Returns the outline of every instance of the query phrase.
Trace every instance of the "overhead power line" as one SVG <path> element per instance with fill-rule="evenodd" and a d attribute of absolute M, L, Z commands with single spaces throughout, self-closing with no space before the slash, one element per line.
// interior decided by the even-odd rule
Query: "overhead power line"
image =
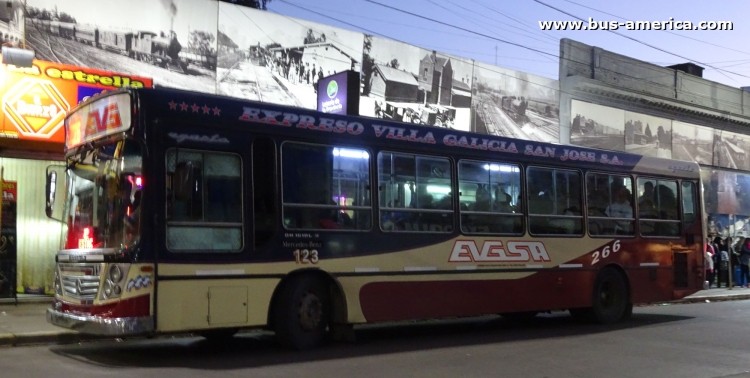
<path fill-rule="evenodd" d="M 365 1 L 387 8 L 419 18 L 460 30 L 485 37 L 496 41 L 515 46 L 532 51 L 533 51 L 558 58 L 557 55 L 517 43 L 481 33 L 468 29 L 431 18 L 384 4 L 371 0 L 365 0 Z"/>

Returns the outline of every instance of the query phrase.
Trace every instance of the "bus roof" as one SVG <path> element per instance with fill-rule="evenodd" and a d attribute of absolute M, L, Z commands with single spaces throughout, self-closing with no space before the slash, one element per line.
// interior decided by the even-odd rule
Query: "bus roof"
<path fill-rule="evenodd" d="M 562 165 L 592 169 L 624 171 L 689 178 L 700 178 L 700 168 L 698 163 L 638 155 L 619 151 L 603 150 L 577 146 L 531 141 L 428 126 L 424 126 L 365 117 L 328 114 L 306 109 L 174 89 L 158 88 L 128 89 L 143 99 L 137 102 L 152 117 L 186 120 L 193 124 L 203 119 L 213 125 L 221 124 L 239 126 L 265 124 L 268 132 L 315 138 L 340 136 L 341 143 L 347 142 L 356 144 L 375 145 L 386 143 L 394 148 L 411 146 L 415 149 L 432 148 L 436 154 L 442 153 L 468 155 L 474 158 L 512 162 L 519 161 L 550 165 Z M 219 128 L 210 133 L 221 132 Z"/>

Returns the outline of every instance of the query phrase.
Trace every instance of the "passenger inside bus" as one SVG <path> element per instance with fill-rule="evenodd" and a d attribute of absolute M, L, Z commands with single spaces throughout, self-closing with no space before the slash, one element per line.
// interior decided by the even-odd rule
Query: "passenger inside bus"
<path fill-rule="evenodd" d="M 606 207 L 605 213 L 608 217 L 617 218 L 622 218 L 633 219 L 633 211 L 632 206 L 629 201 L 631 195 L 629 190 L 624 187 L 620 187 L 616 192 L 615 197 L 615 201 Z M 628 221 L 616 221 L 614 225 L 614 234 L 631 234 L 631 223 Z"/>

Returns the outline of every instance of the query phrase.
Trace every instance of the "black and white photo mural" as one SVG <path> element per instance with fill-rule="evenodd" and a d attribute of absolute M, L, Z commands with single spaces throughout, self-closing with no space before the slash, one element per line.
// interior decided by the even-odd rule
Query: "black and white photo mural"
<path fill-rule="evenodd" d="M 6 2 L 5 6 L 0 6 L 0 42 L 3 46 L 22 47 L 22 43 L 24 40 L 24 29 L 25 25 L 24 18 L 24 2 L 20 0 L 11 0 Z"/>
<path fill-rule="evenodd" d="M 624 126 L 625 136 L 625 150 L 628 152 L 651 157 L 672 158 L 672 121 L 668 119 L 633 112 L 625 111 L 625 122 Z"/>
<path fill-rule="evenodd" d="M 621 151 L 625 151 L 625 132 L 624 127 L 625 111 L 618 109 L 576 100 L 572 100 L 571 109 L 571 119 L 570 144 L 593 148 Z"/>
<path fill-rule="evenodd" d="M 388 39 L 365 34 L 363 48 L 362 80 L 360 104 L 360 115 L 411 123 L 466 130 L 471 129 L 471 85 L 473 66 L 472 60 L 459 58 Z"/>
<path fill-rule="evenodd" d="M 316 84 L 319 79 L 346 70 L 360 71 L 362 55 L 363 37 L 360 33 L 268 12 L 222 2 L 219 6 L 219 62 L 217 71 L 218 93 L 246 99 L 313 109 L 317 109 Z"/>
<path fill-rule="evenodd" d="M 376 36 L 364 35 L 362 72 L 361 79 L 360 115 L 364 116 L 388 119 L 403 122 L 420 123 L 420 114 L 418 109 L 425 99 L 420 100 L 420 85 L 417 79 L 420 65 L 421 49 L 415 46 Z"/>
<path fill-rule="evenodd" d="M 218 2 L 202 0 L 109 0 L 105 2 L 94 0 L 27 0 L 26 42 L 35 52 L 38 59 L 153 78 L 155 85 L 159 85 L 204 92 L 215 93 L 216 83 L 216 41 Z"/>
<path fill-rule="evenodd" d="M 714 129 L 677 121 L 672 121 L 672 158 L 680 160 L 691 161 L 706 165 L 711 165 L 713 160 Z"/>
<path fill-rule="evenodd" d="M 750 159 L 745 155 L 750 147 L 750 136 L 726 131 L 715 130 L 714 137 L 714 165 L 725 168 L 744 170 L 750 170 Z"/>
<path fill-rule="evenodd" d="M 496 66 L 475 62 L 472 104 L 475 111 L 475 131 L 489 134 L 530 140 L 559 143 L 559 98 L 558 81 Z"/>

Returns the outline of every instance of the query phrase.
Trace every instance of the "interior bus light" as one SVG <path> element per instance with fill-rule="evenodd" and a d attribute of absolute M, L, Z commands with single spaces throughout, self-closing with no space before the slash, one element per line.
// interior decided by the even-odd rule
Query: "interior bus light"
<path fill-rule="evenodd" d="M 505 165 L 490 164 L 486 164 L 482 167 L 486 170 L 505 172 L 519 172 L 519 169 L 516 167 Z"/>
<path fill-rule="evenodd" d="M 429 185 L 425 188 L 428 193 L 441 194 L 450 194 L 451 190 L 451 188 L 450 187 L 442 186 L 437 186 Z"/>
<path fill-rule="evenodd" d="M 349 149 L 341 148 L 333 148 L 333 155 L 336 156 L 354 158 L 369 159 L 369 154 L 365 151 Z"/>
<path fill-rule="evenodd" d="M 137 176 L 135 180 L 135 183 L 138 188 L 142 188 L 143 186 L 143 181 L 142 176 Z"/>

